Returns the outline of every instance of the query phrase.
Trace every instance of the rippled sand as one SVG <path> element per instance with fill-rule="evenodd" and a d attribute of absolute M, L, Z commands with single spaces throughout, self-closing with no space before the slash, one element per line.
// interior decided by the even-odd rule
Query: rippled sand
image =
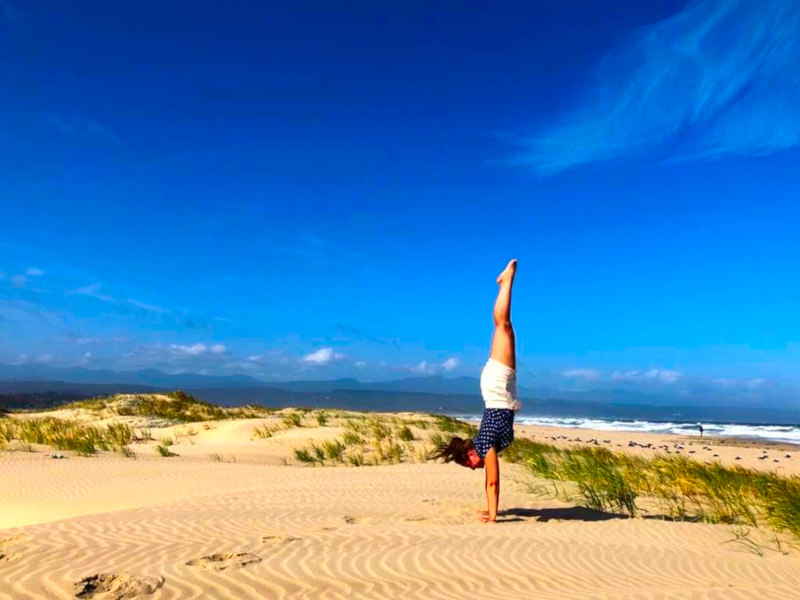
<path fill-rule="evenodd" d="M 337 434 L 329 428 L 291 430 L 265 440 L 249 439 L 257 420 L 216 423 L 213 429 L 180 440 L 174 449 L 181 456 L 165 459 L 139 449 L 136 461 L 109 453 L 87 458 L 50 459 L 50 452 L 0 452 L 0 569 L 1 599 L 98 597 L 103 598 L 483 598 L 798 598 L 800 552 L 791 548 L 786 556 L 767 544 L 768 532 L 756 533 L 765 548 L 763 557 L 733 539 L 731 526 L 616 518 L 529 495 L 517 481 L 527 479 L 518 466 L 502 464 L 501 522 L 487 525 L 476 522 L 476 512 L 483 507 L 483 473 L 438 463 L 326 468 L 282 464 L 296 444 Z M 526 427 L 525 433 L 541 438 L 554 433 Z M 211 453 L 222 454 L 223 463 L 209 457 Z M 574 431 L 553 430 L 573 437 Z"/>

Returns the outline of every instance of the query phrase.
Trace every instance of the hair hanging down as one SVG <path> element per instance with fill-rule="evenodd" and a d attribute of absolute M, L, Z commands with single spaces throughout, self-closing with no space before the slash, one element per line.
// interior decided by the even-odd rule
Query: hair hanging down
<path fill-rule="evenodd" d="M 447 463 L 453 461 L 459 464 L 465 464 L 468 459 L 468 451 L 474 447 L 472 440 L 466 440 L 459 437 L 453 437 L 449 443 L 440 445 L 431 457 L 435 460 L 441 458 Z"/>

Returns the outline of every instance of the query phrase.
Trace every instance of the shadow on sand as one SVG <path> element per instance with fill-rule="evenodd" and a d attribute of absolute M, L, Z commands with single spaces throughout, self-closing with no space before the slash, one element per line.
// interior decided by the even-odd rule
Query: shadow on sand
<path fill-rule="evenodd" d="M 580 506 L 573 507 L 536 509 L 532 508 L 513 508 L 499 512 L 497 522 L 521 522 L 531 520 L 546 522 L 553 520 L 596 522 L 617 519 L 631 519 L 627 514 L 603 512 Z M 661 514 L 639 515 L 642 520 L 678 521 L 685 522 L 702 522 L 702 518 L 698 516 L 688 516 L 681 518 L 674 518 L 670 516 Z"/>
<path fill-rule="evenodd" d="M 576 506 L 577 507 L 535 509 L 531 508 L 516 508 L 500 511 L 497 521 L 506 522 L 516 522 L 530 520 L 534 520 L 542 522 L 547 522 L 551 520 L 576 520 L 594 522 L 615 519 L 628 519 L 626 515 L 620 514 L 608 513 L 594 510 L 589 508 Z"/>

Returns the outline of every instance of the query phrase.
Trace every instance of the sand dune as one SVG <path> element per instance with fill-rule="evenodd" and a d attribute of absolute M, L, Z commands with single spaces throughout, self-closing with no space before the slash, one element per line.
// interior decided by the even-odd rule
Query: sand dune
<path fill-rule="evenodd" d="M 138 445 L 136 461 L 111 453 L 53 461 L 46 452 L 0 452 L 0 527 L 0 599 L 103 598 L 416 598 L 493 597 L 516 598 L 796 598 L 800 571 L 800 552 L 790 548 L 785 556 L 768 543 L 769 532 L 753 532 L 766 554 L 760 556 L 744 543 L 733 542 L 732 526 L 621 518 L 530 495 L 519 482 L 527 477 L 518 465 L 503 465 L 502 515 L 498 523 L 486 525 L 476 521 L 476 512 L 483 507 L 483 472 L 431 463 L 326 468 L 281 464 L 295 443 L 332 434 L 337 428 L 302 428 L 264 440 L 249 439 L 257 420 L 216 422 L 175 444 L 178 457 L 164 459 Z M 545 436 L 553 433 L 526 427 L 526 434 Z M 227 457 L 229 462 L 210 459 L 211 452 Z"/>

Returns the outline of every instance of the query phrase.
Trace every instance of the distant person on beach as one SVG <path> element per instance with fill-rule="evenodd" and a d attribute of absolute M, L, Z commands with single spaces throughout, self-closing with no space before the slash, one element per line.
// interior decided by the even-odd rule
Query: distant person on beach
<path fill-rule="evenodd" d="M 701 439 L 703 437 L 704 429 L 702 425 L 703 424 L 698 424 L 698 427 Z"/>
<path fill-rule="evenodd" d="M 500 487 L 498 454 L 514 440 L 513 424 L 514 413 L 522 407 L 517 397 L 517 388 L 514 332 L 511 321 L 511 294 L 517 266 L 517 260 L 511 260 L 496 280 L 500 287 L 493 311 L 494 331 L 489 359 L 481 372 L 480 385 L 485 407 L 477 435 L 469 441 L 455 436 L 448 444 L 440 446 L 434 456 L 472 469 L 485 468 L 485 488 L 487 500 L 487 510 L 482 512 L 480 520 L 484 522 L 495 522 L 498 513 Z"/>

